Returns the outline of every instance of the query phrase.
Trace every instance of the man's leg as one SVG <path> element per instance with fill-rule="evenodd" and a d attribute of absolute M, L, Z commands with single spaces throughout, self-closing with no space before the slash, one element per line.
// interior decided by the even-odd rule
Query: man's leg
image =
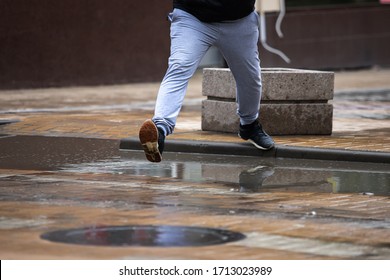
<path fill-rule="evenodd" d="M 191 15 L 176 8 L 170 16 L 172 22 L 171 27 L 171 51 L 168 68 L 167 72 L 161 84 L 157 98 L 154 116 L 152 120 L 146 120 L 141 127 L 139 133 L 139 138 L 144 150 L 147 159 L 152 162 L 161 162 L 165 137 L 173 132 L 179 112 L 180 112 L 189 81 L 195 72 L 201 60 L 209 48 L 213 43 L 216 33 L 212 26 L 202 23 Z"/>
<path fill-rule="evenodd" d="M 259 38 L 258 21 L 257 14 L 254 12 L 242 19 L 236 21 L 223 23 L 221 25 L 222 35 L 220 41 L 218 41 L 218 46 L 223 54 L 232 73 L 235 79 L 237 88 L 237 97 L 238 108 L 237 112 L 240 118 L 240 123 L 243 125 L 249 124 L 258 118 L 262 88 L 261 79 L 261 70 L 257 43 Z"/>
<path fill-rule="evenodd" d="M 258 48 L 259 31 L 258 26 L 258 15 L 254 12 L 242 19 L 236 21 L 221 23 L 221 30 L 222 34 L 220 39 L 218 45 L 228 64 L 236 81 L 237 89 L 237 102 L 238 106 L 237 113 L 240 118 L 239 136 L 243 139 L 251 142 L 258 148 L 264 150 L 268 150 L 274 147 L 274 143 L 271 137 L 267 135 L 257 120 L 259 115 L 261 95 L 262 91 L 261 72 Z"/>
<path fill-rule="evenodd" d="M 195 72 L 201 60 L 209 48 L 213 43 L 216 33 L 212 26 L 201 22 L 191 15 L 179 9 L 175 9 L 171 15 L 172 22 L 171 29 L 171 52 L 167 72 L 162 82 L 158 93 L 153 121 L 159 127 L 161 127 L 166 135 L 171 134 L 174 129 L 179 112 L 180 112 L 189 81 Z"/>

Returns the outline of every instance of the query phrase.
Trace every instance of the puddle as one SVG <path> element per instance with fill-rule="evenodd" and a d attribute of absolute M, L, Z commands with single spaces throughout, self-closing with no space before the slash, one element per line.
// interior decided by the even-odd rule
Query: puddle
<path fill-rule="evenodd" d="M 355 162 L 334 162 L 330 161 L 231 156 L 170 153 L 165 153 L 163 162 L 158 164 L 151 163 L 145 160 L 143 153 L 138 151 L 118 151 L 119 142 L 111 140 L 76 138 L 18 136 L 14 137 L 0 138 L 0 168 L 4 169 L 60 171 L 70 173 L 128 175 L 144 177 L 174 178 L 186 182 L 215 182 L 233 191 L 250 193 L 257 192 L 286 191 L 334 193 L 358 193 L 364 195 L 390 195 L 390 172 L 388 164 L 361 163 Z"/>
<path fill-rule="evenodd" d="M 201 246 L 217 245 L 241 240 L 245 238 L 245 235 L 235 232 L 218 229 L 195 227 L 165 226 L 137 226 L 111 226 L 93 227 L 77 229 L 63 230 L 56 231 L 43 234 L 41 238 L 49 241 L 72 244 L 84 245 L 107 246 L 119 246 L 123 247 L 128 246 L 166 247 Z"/>
<path fill-rule="evenodd" d="M 187 182 L 214 182 L 226 185 L 226 188 L 239 192 L 251 193 L 256 192 L 281 191 L 336 193 L 355 193 L 375 195 L 390 195 L 390 171 L 387 164 L 380 164 L 349 162 L 338 162 L 313 160 L 261 158 L 253 157 L 204 155 L 196 154 L 165 153 L 163 162 L 156 164 L 150 163 L 145 160 L 142 152 L 134 151 L 121 152 L 121 157 L 115 160 L 108 160 L 97 162 L 63 166 L 62 170 L 66 172 L 123 174 L 139 176 L 170 178 L 178 179 Z"/>
<path fill-rule="evenodd" d="M 38 170 L 43 170 L 47 171 L 56 170 L 61 166 L 65 164 L 78 164 L 86 162 L 92 162 L 103 159 L 119 157 L 118 146 L 117 141 L 97 139 L 58 137 L 26 136 L 13 136 L 0 138 L 0 169 Z"/>
<path fill-rule="evenodd" d="M 345 100 L 356 102 L 365 102 L 369 101 L 380 102 L 390 102 L 390 90 L 388 89 L 381 89 L 375 90 L 363 89 L 365 90 L 341 91 L 335 93 L 334 99 L 338 101 Z"/>
<path fill-rule="evenodd" d="M 19 122 L 19 120 L 15 119 L 0 119 L 0 125 L 5 125 L 13 123 Z"/>
<path fill-rule="evenodd" d="M 390 91 L 387 89 L 381 89 L 377 90 L 360 90 L 341 92 L 335 93 L 334 98 L 333 104 L 334 108 L 334 116 L 340 118 L 360 118 L 364 119 L 385 120 L 389 120 L 390 104 Z"/>

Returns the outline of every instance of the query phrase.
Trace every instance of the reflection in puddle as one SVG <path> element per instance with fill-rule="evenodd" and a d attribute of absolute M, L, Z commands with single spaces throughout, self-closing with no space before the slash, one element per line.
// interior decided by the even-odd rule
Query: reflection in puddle
<path fill-rule="evenodd" d="M 154 164 L 147 162 L 141 151 L 122 152 L 121 158 L 91 163 L 86 163 L 64 166 L 63 171 L 70 172 L 123 174 L 140 176 L 170 178 L 178 179 L 187 182 L 214 182 L 225 185 L 238 191 L 251 193 L 256 192 L 279 191 L 315 192 L 334 193 L 372 193 L 376 195 L 390 195 L 390 172 L 387 164 L 378 164 L 347 162 L 338 162 L 311 160 L 260 158 L 233 156 L 220 156 L 166 153 L 163 163 Z"/>
<path fill-rule="evenodd" d="M 241 171 L 239 177 L 239 187 L 240 187 L 239 191 L 242 192 L 257 192 L 262 191 L 263 183 L 266 179 L 274 174 L 274 169 L 269 167 L 262 166 L 258 166 L 247 170 Z"/>

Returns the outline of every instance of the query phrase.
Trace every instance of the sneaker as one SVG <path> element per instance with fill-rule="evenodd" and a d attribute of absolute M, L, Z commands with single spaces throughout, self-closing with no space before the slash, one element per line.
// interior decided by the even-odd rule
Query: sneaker
<path fill-rule="evenodd" d="M 257 166 L 257 167 L 242 171 L 239 176 L 239 184 L 240 188 L 239 191 L 242 192 L 258 192 L 262 190 L 263 183 L 266 179 L 274 174 L 274 169 L 271 167 L 261 166 Z"/>
<path fill-rule="evenodd" d="M 274 142 L 272 138 L 264 131 L 260 123 L 257 120 L 252 123 L 248 125 L 240 125 L 239 135 L 243 140 L 247 140 L 253 144 L 256 148 L 263 150 L 269 150 L 273 148 L 274 146 Z"/>
<path fill-rule="evenodd" d="M 157 127 L 152 120 L 148 119 L 142 125 L 139 131 L 139 138 L 141 143 L 147 159 L 152 162 L 161 162 L 162 158 L 162 154 L 164 149 L 165 136 L 162 130 Z"/>

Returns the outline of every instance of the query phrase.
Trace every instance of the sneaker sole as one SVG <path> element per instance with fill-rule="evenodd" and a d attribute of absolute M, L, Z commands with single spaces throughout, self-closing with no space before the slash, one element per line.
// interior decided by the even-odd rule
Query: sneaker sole
<path fill-rule="evenodd" d="M 243 138 L 238 134 L 238 135 L 241 139 L 249 142 L 255 146 L 257 148 L 261 150 L 268 151 L 266 150 L 270 150 L 274 148 L 274 145 L 271 145 L 273 146 L 266 148 L 267 147 L 263 147 L 259 145 L 252 140 L 251 139 L 247 139 Z"/>
<path fill-rule="evenodd" d="M 144 122 L 141 127 L 139 131 L 139 139 L 145 153 L 146 158 L 151 162 L 161 162 L 162 158 L 158 148 L 158 130 L 156 126 L 153 122 L 153 121 L 149 119 Z"/>
<path fill-rule="evenodd" d="M 257 148 L 261 150 L 270 150 L 275 147 L 274 146 L 273 144 L 272 146 L 267 148 L 265 147 L 263 147 L 255 143 L 253 140 L 249 139 L 246 141 L 249 141 L 251 143 Z"/>

